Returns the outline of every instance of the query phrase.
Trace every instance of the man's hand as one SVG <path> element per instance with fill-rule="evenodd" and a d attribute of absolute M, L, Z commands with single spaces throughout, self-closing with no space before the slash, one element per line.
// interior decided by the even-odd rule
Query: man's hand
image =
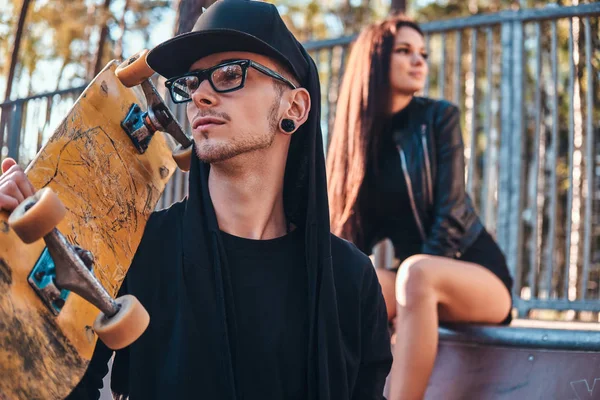
<path fill-rule="evenodd" d="M 25 199 L 35 193 L 35 189 L 28 179 L 23 170 L 20 166 L 18 166 L 15 160 L 11 158 L 7 158 L 1 163 L 2 174 L 0 177 L 0 210 L 12 211 Z"/>

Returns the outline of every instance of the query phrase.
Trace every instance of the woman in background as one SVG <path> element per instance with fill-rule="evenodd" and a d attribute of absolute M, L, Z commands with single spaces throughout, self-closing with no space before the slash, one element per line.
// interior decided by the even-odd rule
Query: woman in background
<path fill-rule="evenodd" d="M 465 166 L 458 108 L 447 101 L 418 97 L 414 94 L 423 89 L 428 72 L 427 57 L 423 33 L 417 24 L 402 16 L 394 16 L 364 29 L 354 44 L 348 62 L 337 106 L 336 118 L 327 160 L 331 225 L 334 233 L 354 242 L 361 250 L 369 254 L 373 245 L 383 238 L 389 238 L 401 263 L 397 270 L 377 270 L 391 321 L 395 319 L 396 338 L 391 376 L 390 398 L 396 400 L 422 399 L 436 358 L 439 322 L 508 324 L 510 320 L 512 282 L 503 253 L 479 220 L 464 185 Z"/>

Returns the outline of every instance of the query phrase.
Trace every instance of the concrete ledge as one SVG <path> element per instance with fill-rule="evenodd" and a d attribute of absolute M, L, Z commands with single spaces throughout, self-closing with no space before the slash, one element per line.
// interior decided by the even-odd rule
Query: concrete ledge
<path fill-rule="evenodd" d="M 570 325 L 568 330 L 565 325 L 549 323 L 530 324 L 538 327 L 524 327 L 517 324 L 508 327 L 484 326 L 447 325 L 439 329 L 440 341 L 453 342 L 511 347 L 560 350 L 600 351 L 600 324 L 588 324 Z"/>
<path fill-rule="evenodd" d="M 600 332 L 594 323 L 584 329 L 545 329 L 541 327 L 453 326 L 448 325 L 441 328 L 437 359 L 425 398 L 429 400 L 567 400 L 585 399 L 600 400 Z M 544 326 L 558 326 L 551 323 Z"/>

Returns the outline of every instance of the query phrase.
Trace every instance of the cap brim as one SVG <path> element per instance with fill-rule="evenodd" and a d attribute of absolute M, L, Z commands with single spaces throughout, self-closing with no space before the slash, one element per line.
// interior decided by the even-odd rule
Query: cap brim
<path fill-rule="evenodd" d="M 199 59 L 215 53 L 231 51 L 240 51 L 256 53 L 272 57 L 283 63 L 298 77 L 297 71 L 288 59 L 276 49 L 256 37 L 246 33 L 229 29 L 216 29 L 189 33 L 177 36 L 159 45 L 150 51 L 147 56 L 148 65 L 155 71 L 166 78 L 171 78 L 188 72 L 191 65 Z"/>

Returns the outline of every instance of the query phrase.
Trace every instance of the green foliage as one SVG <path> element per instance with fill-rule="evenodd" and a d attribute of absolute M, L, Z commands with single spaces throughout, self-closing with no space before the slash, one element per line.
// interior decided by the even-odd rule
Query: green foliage
<path fill-rule="evenodd" d="M 137 32 L 147 39 L 153 27 L 160 20 L 165 9 L 171 7 L 171 0 L 112 0 L 108 10 L 104 9 L 105 0 L 38 0 L 32 2 L 26 19 L 17 66 L 16 81 L 30 80 L 43 69 L 51 69 L 57 75 L 45 77 L 56 81 L 56 88 L 65 88 L 80 84 L 89 78 L 89 72 L 93 68 L 98 48 L 98 37 L 103 26 L 108 26 L 108 35 L 104 46 L 102 60 L 103 64 L 115 57 L 115 46 L 126 32 Z M 0 5 L 0 82 L 6 78 L 14 45 L 14 35 L 21 6 L 21 0 L 12 0 Z M 27 94 L 37 93 L 36 87 L 30 82 L 28 86 L 33 86 Z"/>
<path fill-rule="evenodd" d="M 276 4 L 281 14 L 288 27 L 300 41 L 306 41 L 324 39 L 358 33 L 366 24 L 373 22 L 383 17 L 387 14 L 389 7 L 384 1 L 378 0 L 346 1 L 332 0 L 328 1 L 306 0 L 284 0 L 272 1 L 270 3 Z"/>

